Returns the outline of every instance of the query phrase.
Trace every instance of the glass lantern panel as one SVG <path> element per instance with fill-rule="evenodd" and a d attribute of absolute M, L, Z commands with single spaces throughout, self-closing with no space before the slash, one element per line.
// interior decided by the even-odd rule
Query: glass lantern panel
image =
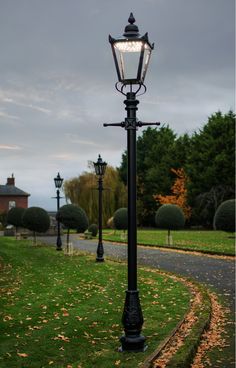
<path fill-rule="evenodd" d="M 151 54 L 151 48 L 146 44 L 145 43 L 144 56 L 143 63 L 142 78 L 141 78 L 143 83 L 145 78 L 145 77 L 149 63 Z"/>
<path fill-rule="evenodd" d="M 94 164 L 95 170 L 95 172 L 97 176 L 103 176 L 105 173 L 106 167 L 106 163 L 99 164 L 95 163 L 97 164 Z"/>
<path fill-rule="evenodd" d="M 61 188 L 63 180 L 60 176 L 56 176 L 58 177 L 54 178 L 54 180 L 56 188 Z"/>
<path fill-rule="evenodd" d="M 122 80 L 135 80 L 143 82 L 145 78 L 145 76 L 148 66 L 151 53 L 151 49 L 148 43 L 147 43 L 142 40 L 131 40 L 129 41 L 125 40 L 122 42 L 116 42 L 114 45 L 114 49 L 116 56 L 121 77 Z M 141 59 L 142 49 L 144 52 L 144 56 L 142 61 L 142 57 Z M 138 71 L 141 72 L 138 79 Z"/>
<path fill-rule="evenodd" d="M 102 175 L 106 174 L 105 173 L 107 164 L 105 162 L 102 167 Z"/>
<path fill-rule="evenodd" d="M 96 175 L 100 175 L 99 168 L 99 167 L 95 162 L 94 166 Z"/>
<path fill-rule="evenodd" d="M 119 69 L 122 81 L 123 80 L 132 80 L 137 79 L 137 75 L 139 67 L 140 55 L 142 46 L 142 42 L 140 41 L 128 41 L 130 42 L 124 41 L 126 42 L 119 42 L 115 43 L 114 48 L 115 51 Z"/>

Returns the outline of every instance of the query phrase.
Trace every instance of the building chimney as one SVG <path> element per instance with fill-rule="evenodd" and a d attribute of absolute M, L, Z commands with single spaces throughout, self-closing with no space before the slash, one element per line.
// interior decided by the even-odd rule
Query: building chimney
<path fill-rule="evenodd" d="M 7 179 L 7 185 L 13 185 L 14 186 L 15 185 L 15 181 L 14 174 L 12 174 L 12 177 L 8 178 Z"/>

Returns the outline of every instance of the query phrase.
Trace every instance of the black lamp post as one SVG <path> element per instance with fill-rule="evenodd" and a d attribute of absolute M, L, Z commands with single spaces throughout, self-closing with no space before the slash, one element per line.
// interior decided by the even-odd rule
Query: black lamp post
<path fill-rule="evenodd" d="M 64 179 L 60 177 L 60 174 L 58 173 L 57 177 L 54 178 L 55 186 L 57 189 L 57 197 L 56 195 L 57 203 L 57 211 L 59 210 L 60 206 L 60 198 L 63 198 L 61 197 L 60 196 L 60 189 L 62 185 Z M 62 249 L 62 245 L 60 233 L 60 223 L 58 219 L 57 222 L 57 246 L 56 250 L 61 251 Z"/>
<path fill-rule="evenodd" d="M 125 333 L 120 339 L 122 345 L 120 351 L 140 352 L 146 350 L 145 341 L 145 337 L 141 335 L 143 320 L 142 310 L 139 298 L 139 292 L 137 288 L 137 233 L 136 210 L 136 129 L 145 125 L 158 125 L 161 123 L 150 123 L 138 121 L 136 117 L 137 106 L 139 102 L 136 98 L 137 93 L 142 94 L 146 92 L 146 87 L 144 81 L 151 54 L 154 44 L 150 44 L 147 32 L 144 36 L 140 36 L 139 31 L 132 13 L 128 20 L 129 24 L 125 28 L 124 37 L 116 39 L 109 36 L 109 41 L 111 46 L 118 78 L 116 85 L 117 90 L 127 97 L 124 102 L 127 115 L 124 121 L 120 123 L 104 124 L 104 126 L 119 126 L 127 129 L 127 146 L 128 168 L 128 291 L 127 289 L 122 320 Z"/>
<path fill-rule="evenodd" d="M 102 240 L 102 201 L 103 181 L 103 177 L 105 173 L 107 164 L 108 163 L 104 162 L 99 154 L 97 162 L 92 163 L 94 164 L 95 172 L 98 177 L 98 183 L 99 203 L 98 201 L 99 215 L 98 219 L 99 225 L 99 237 L 97 249 L 97 254 L 96 261 L 99 262 L 103 262 L 104 260 L 103 256 L 104 252 L 104 250 Z"/>

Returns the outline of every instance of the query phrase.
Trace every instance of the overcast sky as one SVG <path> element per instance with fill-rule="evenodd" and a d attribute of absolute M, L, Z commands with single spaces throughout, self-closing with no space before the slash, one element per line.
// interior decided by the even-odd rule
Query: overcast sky
<path fill-rule="evenodd" d="M 159 121 L 170 126 L 177 134 L 192 133 L 201 128 L 211 114 L 219 110 L 225 113 L 235 109 L 235 59 L 235 18 L 234 0 L 70 0 L 0 0 L 0 184 L 5 184 L 7 177 L 14 173 L 17 187 L 30 193 L 29 205 L 42 207 L 49 210 L 56 208 L 54 180 L 58 170 L 63 178 L 68 179 L 78 175 L 87 169 L 88 160 L 96 161 L 99 152 L 110 165 L 119 166 L 123 152 L 126 148 L 126 130 L 119 128 L 103 128 L 103 122 L 121 122 L 125 116 L 123 96 L 115 90 L 116 75 L 108 38 L 109 33 L 115 37 L 122 35 L 131 11 L 134 15 L 141 34 L 148 32 L 150 41 L 155 43 L 146 79 L 147 93 L 140 97 L 138 116 L 142 121 Z"/>

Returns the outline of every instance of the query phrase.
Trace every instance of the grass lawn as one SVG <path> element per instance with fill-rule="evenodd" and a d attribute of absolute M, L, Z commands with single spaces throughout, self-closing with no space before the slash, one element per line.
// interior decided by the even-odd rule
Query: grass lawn
<path fill-rule="evenodd" d="M 0 309 L 0 368 L 37 368 L 41 367 L 90 368 L 110 368 L 114 367 L 135 368 L 147 357 L 170 332 L 182 318 L 189 306 L 190 296 L 188 289 L 182 284 L 158 273 L 151 273 L 144 269 L 139 270 L 140 296 L 145 321 L 143 331 L 147 338 L 148 348 L 145 353 L 120 353 L 116 350 L 120 345 L 119 338 L 123 333 L 121 321 L 126 285 L 126 265 L 115 262 L 108 261 L 101 263 L 94 262 L 94 257 L 82 254 L 72 257 L 65 257 L 62 252 L 56 252 L 54 248 L 43 246 L 34 247 L 29 241 L 17 241 L 10 238 L 0 237 L 0 284 L 1 288 Z"/>
<path fill-rule="evenodd" d="M 188 230 L 183 231 L 170 231 L 173 239 L 173 245 L 171 245 L 171 248 L 176 248 L 186 250 L 198 251 L 210 253 L 214 254 L 231 255 L 235 255 L 235 243 L 234 234 L 228 233 L 221 231 L 206 231 Z M 155 246 L 167 247 L 166 242 L 167 230 L 148 230 L 138 229 L 138 244 L 148 245 Z M 113 230 L 103 230 L 103 240 L 110 240 L 119 242 L 122 241 L 121 237 L 122 231 L 116 230 L 115 235 Z"/>

